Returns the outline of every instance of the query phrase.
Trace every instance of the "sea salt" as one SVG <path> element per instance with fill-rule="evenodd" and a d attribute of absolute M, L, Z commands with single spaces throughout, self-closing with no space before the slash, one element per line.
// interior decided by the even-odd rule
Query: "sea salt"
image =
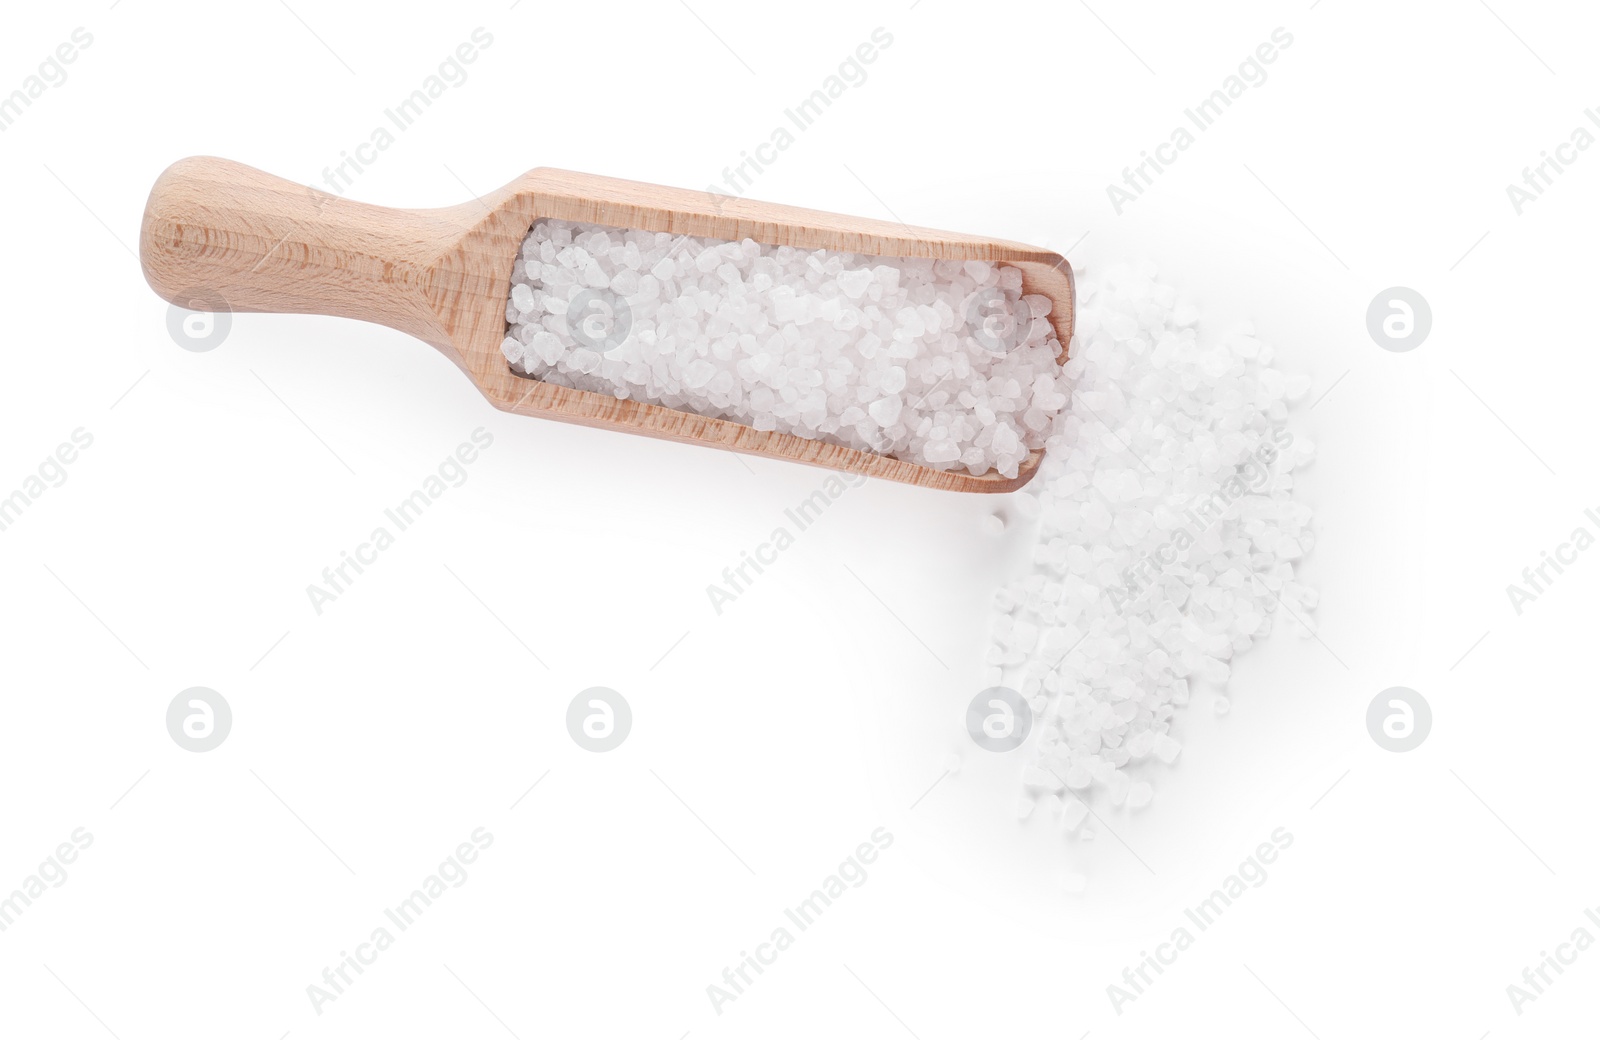
<path fill-rule="evenodd" d="M 1076 797 L 1061 799 L 1061 810 L 1059 816 L 1060 823 L 1062 830 L 1069 833 L 1077 830 L 1087 817 L 1089 813 L 1088 805 Z"/>
<path fill-rule="evenodd" d="M 1045 699 L 1022 778 L 1050 773 L 1080 797 L 1134 810 L 1149 805 L 1183 751 L 1176 730 L 1195 681 L 1212 686 L 1218 715 L 1231 707 L 1225 692 L 1233 659 L 1280 626 L 1308 632 L 1317 594 L 1296 578 L 1295 567 L 1314 544 L 1311 509 L 1295 497 L 1295 473 L 1315 456 L 1311 442 L 1288 427 L 1290 402 L 1304 398 L 1310 382 L 1272 367 L 1274 348 L 1246 324 L 1218 330 L 1201 329 L 1198 310 L 1146 268 L 1115 267 L 1100 279 L 1084 279 L 1074 343 L 1065 366 L 1071 405 L 1047 420 L 1046 457 L 1035 479 L 1016 496 L 1018 514 L 1036 523 L 1030 568 L 997 590 L 993 598 L 988 684 L 1041 690 Z M 1087 839 L 1083 803 L 1068 795 L 1057 814 L 1062 830 Z"/>
<path fill-rule="evenodd" d="M 502 351 L 516 374 L 578 389 L 635 400 L 894 457 L 937 469 L 1014 477 L 1030 452 L 1041 448 L 1071 394 L 1046 296 L 1023 293 L 1020 269 L 986 262 L 883 257 L 683 236 L 545 219 L 532 225 L 513 267 Z"/>

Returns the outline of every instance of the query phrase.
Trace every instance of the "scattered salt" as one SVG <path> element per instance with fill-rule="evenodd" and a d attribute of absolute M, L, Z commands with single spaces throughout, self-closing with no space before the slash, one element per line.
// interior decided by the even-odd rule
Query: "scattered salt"
<path fill-rule="evenodd" d="M 1314 458 L 1312 443 L 1287 428 L 1289 402 L 1304 397 L 1309 381 L 1271 368 L 1273 350 L 1248 323 L 1201 335 L 1198 309 L 1155 280 L 1153 268 L 1117 268 L 1082 284 L 1076 336 L 1063 374 L 1046 392 L 1066 396 L 1066 410 L 1046 416 L 1045 460 L 1032 483 L 1014 496 L 1019 516 L 1039 519 L 1030 570 L 998 589 L 993 597 L 989 679 L 1021 689 L 1035 683 L 1045 697 L 1023 777 L 1050 773 L 1069 789 L 1057 813 L 1063 831 L 1090 839 L 1085 800 L 1102 795 L 1113 805 L 1139 810 L 1154 799 L 1152 783 L 1137 776 L 1155 761 L 1172 765 L 1183 750 L 1173 728 L 1196 680 L 1216 688 L 1215 711 L 1226 714 L 1232 659 L 1272 632 L 1280 600 L 1295 610 L 1284 622 L 1309 634 L 1316 593 L 1295 580 L 1295 565 L 1313 545 L 1311 509 L 1294 498 L 1294 472 Z M 989 400 L 1025 395 L 996 373 Z M 1040 406 L 1056 404 L 1025 383 Z M 1031 429 L 1024 408 L 1020 435 Z"/>

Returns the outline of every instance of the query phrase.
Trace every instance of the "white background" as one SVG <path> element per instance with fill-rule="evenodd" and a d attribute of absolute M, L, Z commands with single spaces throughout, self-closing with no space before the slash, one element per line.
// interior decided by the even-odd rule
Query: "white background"
<path fill-rule="evenodd" d="M 1595 151 L 1518 216 L 1505 191 L 1599 104 L 1590 12 L 1554 3 L 1058 3 L 680 3 L 222 4 L 125 2 L 28 5 L 0 36 L 0 92 L 10 92 L 80 25 L 94 42 L 1 136 L 9 323 L 0 393 L 0 494 L 10 494 L 79 426 L 95 442 L 0 539 L 4 645 L 0 893 L 20 884 L 78 826 L 94 843 L 0 938 L 0 1032 L 68 1037 L 758 1036 L 1559 1037 L 1594 1028 L 1600 952 L 1588 951 L 1519 1016 L 1505 990 L 1597 908 L 1592 650 L 1600 554 L 1588 554 L 1518 617 L 1505 590 L 1600 505 L 1593 455 Z M 960 721 L 981 680 L 988 596 L 1024 564 L 1031 531 L 983 535 L 981 517 L 1008 502 L 871 483 L 851 492 L 719 617 L 704 590 L 824 479 L 821 471 L 495 413 L 442 356 L 395 331 L 319 317 L 239 315 L 216 351 L 179 350 L 133 255 L 148 186 L 170 161 L 210 153 L 314 183 L 481 25 L 494 44 L 352 187 L 350 197 L 399 207 L 455 204 L 543 164 L 700 189 L 762 140 L 879 25 L 894 44 L 752 187 L 754 197 L 1018 239 L 1065 252 L 1088 273 L 1116 259 L 1150 256 L 1216 320 L 1254 317 L 1286 367 L 1314 377 L 1300 429 L 1320 447 L 1304 486 L 1321 540 L 1302 573 L 1323 591 L 1317 640 L 1280 632 L 1237 664 L 1226 718 L 1200 696 L 1178 726 L 1187 749 L 1140 814 L 1110 813 L 1096 843 L 1070 846 L 1046 822 L 1011 819 L 1019 760 L 972 749 Z M 318 617 L 304 591 L 481 425 L 495 443 L 433 510 Z M 305 990 L 480 825 L 495 841 L 455 888 L 319 1016 Z M 720 1016 L 705 991 L 878 826 L 895 841 L 854 888 Z M 1295 40 L 1254 87 L 1119 217 L 1105 191 L 1281 25 Z M 1143 996 L 1115 1012 L 1106 990 L 1279 826 L 1294 844 Z M 1433 734 L 1406 755 L 1379 750 L 1365 730 L 1366 704 L 1392 684 L 1417 688 L 1434 706 Z M 1395 284 L 1420 290 L 1434 309 L 1431 337 L 1410 354 L 1381 351 L 1365 331 L 1368 302 Z M 623 692 L 636 722 L 619 750 L 592 755 L 567 736 L 566 704 L 594 684 Z M 195 755 L 167 736 L 167 703 L 196 684 L 226 696 L 235 726 L 221 748 Z M 1063 871 L 1088 875 L 1085 895 L 1063 892 Z"/>

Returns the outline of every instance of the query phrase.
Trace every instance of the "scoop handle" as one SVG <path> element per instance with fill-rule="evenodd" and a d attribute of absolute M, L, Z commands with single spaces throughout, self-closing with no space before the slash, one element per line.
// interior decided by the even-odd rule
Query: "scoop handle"
<path fill-rule="evenodd" d="M 429 275 L 438 257 L 464 229 L 457 208 L 430 210 L 394 209 L 356 202 L 268 174 L 243 164 L 215 157 L 191 157 L 179 161 L 160 174 L 147 201 L 140 234 L 141 265 L 149 285 L 164 299 L 190 309 L 321 314 L 354 318 L 386 325 L 434 343 L 447 339 L 429 299 Z"/>

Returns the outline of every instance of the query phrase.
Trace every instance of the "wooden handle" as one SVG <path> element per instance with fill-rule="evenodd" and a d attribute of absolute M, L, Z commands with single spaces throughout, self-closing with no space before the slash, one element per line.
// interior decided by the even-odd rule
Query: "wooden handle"
<path fill-rule="evenodd" d="M 449 340 L 430 301 L 431 268 L 440 255 L 469 227 L 477 205 L 432 210 L 399 210 L 354 202 L 279 178 L 239 163 L 212 157 L 191 157 L 173 164 L 160 176 L 149 195 L 141 231 L 141 263 L 148 282 L 162 298 L 192 309 L 310 313 L 349 317 L 383 324 L 442 346 Z"/>

